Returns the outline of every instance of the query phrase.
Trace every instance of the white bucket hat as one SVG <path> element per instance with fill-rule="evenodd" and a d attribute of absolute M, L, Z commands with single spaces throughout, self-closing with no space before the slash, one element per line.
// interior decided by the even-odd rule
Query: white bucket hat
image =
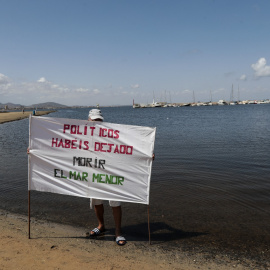
<path fill-rule="evenodd" d="M 89 118 L 92 120 L 100 119 L 102 120 L 104 119 L 102 115 L 100 110 L 98 109 L 93 109 L 89 111 L 88 119 Z"/>

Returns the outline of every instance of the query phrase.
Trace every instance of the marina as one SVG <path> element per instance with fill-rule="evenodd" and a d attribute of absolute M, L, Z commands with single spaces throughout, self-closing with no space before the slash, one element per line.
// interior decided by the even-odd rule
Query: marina
<path fill-rule="evenodd" d="M 187 107 L 192 106 L 190 107 L 197 106 L 206 106 L 225 105 L 239 105 L 258 104 L 269 104 L 270 102 L 269 98 L 264 100 L 252 100 L 234 101 L 230 101 L 220 100 L 216 102 L 202 102 L 182 103 L 173 103 L 159 102 L 155 102 L 148 104 L 138 103 L 134 103 L 133 101 L 133 108 L 147 108 L 166 107 Z"/>

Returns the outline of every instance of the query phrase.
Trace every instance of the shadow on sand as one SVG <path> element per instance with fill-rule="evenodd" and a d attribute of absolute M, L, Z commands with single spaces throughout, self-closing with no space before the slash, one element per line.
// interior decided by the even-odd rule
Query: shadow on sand
<path fill-rule="evenodd" d="M 150 230 L 151 232 L 150 236 L 151 240 L 151 244 L 157 244 L 183 239 L 196 237 L 209 234 L 210 233 L 204 232 L 192 232 L 184 231 L 180 229 L 174 228 L 162 222 L 150 223 Z M 127 239 L 128 242 L 136 241 L 136 242 L 140 241 L 144 242 L 149 241 L 148 223 L 142 223 L 140 224 L 125 226 L 122 228 L 123 234 Z M 56 236 L 50 237 L 42 237 L 42 234 L 38 237 L 31 237 L 32 239 L 45 238 L 71 238 L 84 239 L 88 238 L 91 239 L 95 239 L 99 241 L 114 241 L 114 228 L 107 228 L 105 232 L 98 236 L 93 237 L 85 236 L 74 236 L 60 237 Z"/>
<path fill-rule="evenodd" d="M 163 222 L 156 222 L 154 223 L 150 223 L 150 234 L 151 242 L 152 244 L 156 242 L 160 243 L 165 242 L 178 240 L 188 238 L 198 237 L 199 236 L 209 234 L 205 232 L 192 232 L 184 231 L 180 229 L 172 227 L 169 225 Z M 149 239 L 148 223 L 142 223 L 140 224 L 132 225 L 124 227 L 123 228 L 124 235 L 127 235 L 129 241 L 148 241 Z"/>

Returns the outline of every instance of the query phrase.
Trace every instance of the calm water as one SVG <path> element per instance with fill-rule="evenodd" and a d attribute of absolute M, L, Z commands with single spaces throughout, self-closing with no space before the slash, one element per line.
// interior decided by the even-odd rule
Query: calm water
<path fill-rule="evenodd" d="M 153 244 L 164 246 L 168 249 L 186 249 L 193 248 L 202 250 L 206 247 L 210 249 L 236 250 L 242 254 L 248 253 L 255 256 L 270 257 L 266 250 L 270 242 L 270 124 L 270 104 L 260 105 L 193 107 L 141 109 L 132 109 L 131 107 L 101 108 L 107 122 L 157 127 L 155 149 L 156 159 L 153 165 L 150 202 L 150 217 Z M 0 208 L 20 213 L 27 214 L 27 173 L 28 119 L 0 125 L 0 195 Z M 89 210 L 89 199 L 44 193 L 31 192 L 32 216 L 90 228 L 97 224 L 93 211 Z M 147 226 L 147 206 L 125 203 L 123 207 L 123 230 L 128 239 L 147 241 L 148 237 Z M 52 113 L 48 117 L 87 119 L 89 109 L 67 109 Z M 106 207 L 105 217 L 108 229 L 112 229 L 114 225 L 110 208 Z"/>

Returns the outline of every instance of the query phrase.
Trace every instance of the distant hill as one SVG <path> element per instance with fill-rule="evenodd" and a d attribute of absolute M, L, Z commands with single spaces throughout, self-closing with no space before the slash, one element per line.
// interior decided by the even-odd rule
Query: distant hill
<path fill-rule="evenodd" d="M 68 106 L 61 104 L 53 102 L 46 102 L 44 103 L 34 104 L 30 106 L 26 106 L 28 107 L 37 108 L 64 108 L 68 107 Z"/>
<path fill-rule="evenodd" d="M 40 109 L 42 108 L 46 109 L 51 108 L 64 108 L 68 107 L 68 106 L 61 104 L 53 102 L 47 102 L 43 103 L 35 104 L 28 106 L 23 105 L 19 104 L 14 104 L 9 102 L 4 104 L 0 103 L 0 109 L 4 109 L 6 105 L 7 107 L 8 105 L 8 109 L 23 108 L 36 108 Z"/>
<path fill-rule="evenodd" d="M 9 109 L 17 108 L 24 107 L 23 105 L 19 104 L 14 104 L 9 102 L 4 104 L 0 103 L 0 108 L 5 108 L 5 106 L 8 106 Z"/>

